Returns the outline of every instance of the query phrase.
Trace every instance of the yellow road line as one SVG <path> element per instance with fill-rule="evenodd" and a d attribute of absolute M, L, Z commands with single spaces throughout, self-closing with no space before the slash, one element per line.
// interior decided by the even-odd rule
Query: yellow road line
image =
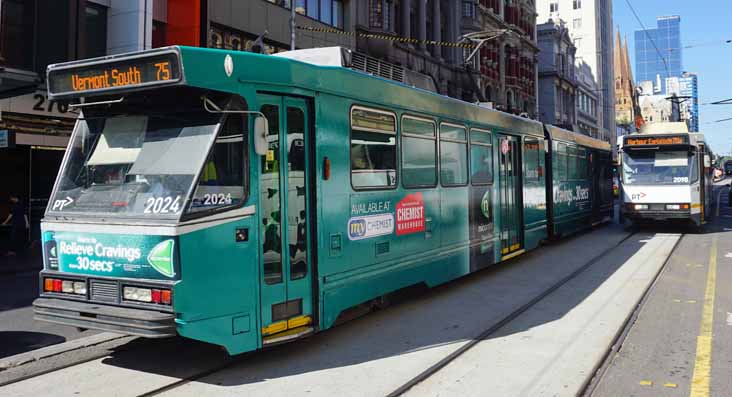
<path fill-rule="evenodd" d="M 639 382 L 639 385 L 644 386 L 652 386 L 653 384 L 653 382 L 649 380 L 643 380 Z"/>
<path fill-rule="evenodd" d="M 697 339 L 696 357 L 691 386 L 690 397 L 708 397 L 710 394 L 710 383 L 711 365 L 714 305 L 716 284 L 717 250 L 718 237 L 716 234 L 713 238 L 709 262 L 709 267 L 707 280 L 699 335 Z"/>

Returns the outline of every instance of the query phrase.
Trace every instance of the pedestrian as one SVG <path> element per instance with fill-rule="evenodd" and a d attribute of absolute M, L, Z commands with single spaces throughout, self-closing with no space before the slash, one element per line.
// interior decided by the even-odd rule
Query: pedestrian
<path fill-rule="evenodd" d="M 10 246 L 6 256 L 15 256 L 24 250 L 26 241 L 27 231 L 30 227 L 25 208 L 22 203 L 19 196 L 15 194 L 10 194 L 11 211 L 3 223 L 3 225 L 11 224 L 10 239 Z"/>

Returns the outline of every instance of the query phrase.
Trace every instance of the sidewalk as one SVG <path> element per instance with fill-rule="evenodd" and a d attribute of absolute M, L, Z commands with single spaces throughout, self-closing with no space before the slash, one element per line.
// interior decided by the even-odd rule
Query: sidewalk
<path fill-rule="evenodd" d="M 42 258 L 40 252 L 36 252 L 29 248 L 25 253 L 14 256 L 7 256 L 3 253 L 0 253 L 0 276 L 14 274 L 29 272 L 39 272 L 42 268 Z"/>

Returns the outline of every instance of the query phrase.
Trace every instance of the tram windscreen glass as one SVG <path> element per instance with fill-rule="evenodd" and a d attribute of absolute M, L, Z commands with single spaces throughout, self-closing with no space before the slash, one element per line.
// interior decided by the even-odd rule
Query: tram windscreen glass
<path fill-rule="evenodd" d="M 682 185 L 695 182 L 698 177 L 698 168 L 695 154 L 687 151 L 632 151 L 623 154 L 623 183 L 629 185 L 671 185 L 678 184 Z"/>
<path fill-rule="evenodd" d="M 49 207 L 49 212 L 66 215 L 75 213 L 145 217 L 177 218 L 182 212 L 187 202 L 187 196 L 199 172 L 203 167 L 222 115 L 205 112 L 198 101 L 197 108 L 187 109 L 184 105 L 179 111 L 159 112 L 128 107 L 113 113 L 107 110 L 87 109 L 77 122 L 67 157 L 60 174 L 54 196 Z"/>
<path fill-rule="evenodd" d="M 176 54 L 169 53 L 141 58 L 122 60 L 115 62 L 107 62 L 73 68 L 50 70 L 49 75 L 49 92 L 54 95 L 73 94 L 95 91 L 109 91 L 117 89 L 170 83 L 182 79 Z"/>

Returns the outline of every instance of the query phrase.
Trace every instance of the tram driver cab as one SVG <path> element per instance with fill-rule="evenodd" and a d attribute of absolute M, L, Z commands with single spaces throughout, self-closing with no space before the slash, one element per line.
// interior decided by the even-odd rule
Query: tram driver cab
<path fill-rule="evenodd" d="M 659 221 L 674 220 L 689 220 L 698 226 L 705 222 L 711 194 L 711 165 L 707 147 L 702 134 L 689 133 L 685 123 L 658 123 L 644 126 L 640 133 L 627 135 L 619 138 L 622 179 L 623 215 L 632 221 L 653 220 Z"/>

